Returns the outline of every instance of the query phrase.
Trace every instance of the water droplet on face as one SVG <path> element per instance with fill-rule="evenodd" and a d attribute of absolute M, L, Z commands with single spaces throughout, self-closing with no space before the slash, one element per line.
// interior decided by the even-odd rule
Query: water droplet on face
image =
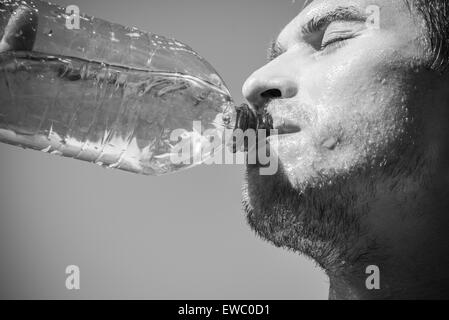
<path fill-rule="evenodd" d="M 334 150 L 338 144 L 339 142 L 337 138 L 333 137 L 330 138 L 325 140 L 322 144 L 323 147 L 329 150 Z"/>

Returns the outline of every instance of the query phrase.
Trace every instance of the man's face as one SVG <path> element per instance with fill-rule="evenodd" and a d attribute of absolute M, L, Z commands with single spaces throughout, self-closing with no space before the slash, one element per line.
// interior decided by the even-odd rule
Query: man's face
<path fill-rule="evenodd" d="M 387 166 L 392 173 L 397 165 L 403 167 L 401 160 L 414 143 L 414 128 L 420 124 L 414 123 L 420 103 L 415 88 L 424 84 L 424 67 L 430 59 L 423 48 L 424 24 L 418 15 L 412 13 L 406 2 L 401 0 L 315 0 L 282 30 L 277 39 L 270 62 L 250 76 L 243 88 L 243 93 L 255 109 L 266 108 L 273 117 L 275 128 L 279 130 L 277 153 L 281 167 L 275 176 L 259 176 L 257 166 L 248 166 L 247 184 L 244 190 L 244 199 L 250 223 L 263 236 L 280 245 L 291 247 L 315 255 L 325 253 L 309 252 L 318 243 L 345 241 L 357 234 L 368 219 L 360 217 L 360 212 L 367 211 L 366 204 L 376 198 L 376 188 L 393 176 L 384 177 Z"/>

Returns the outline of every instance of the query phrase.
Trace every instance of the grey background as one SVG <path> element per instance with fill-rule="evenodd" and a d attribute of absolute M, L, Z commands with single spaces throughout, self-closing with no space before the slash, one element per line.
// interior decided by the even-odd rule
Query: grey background
<path fill-rule="evenodd" d="M 104 169 L 90 164 L 0 144 L 0 298 L 38 299 L 57 298 L 77 299 L 81 298 L 192 299 L 327 299 L 328 280 L 312 261 L 291 252 L 276 248 L 257 237 L 246 224 L 241 207 L 241 183 L 244 170 L 243 166 L 204 166 L 174 175 L 155 178 Z M 246 77 L 265 62 L 267 46 L 285 24 L 301 10 L 303 1 L 281 0 L 108 0 L 61 0 L 53 2 L 64 5 L 75 4 L 84 12 L 107 20 L 172 37 L 189 44 L 212 64 L 226 81 L 237 103 L 242 102 L 241 87 Z M 81 268 L 81 291 L 68 291 L 65 287 L 65 267 L 73 263 Z"/>

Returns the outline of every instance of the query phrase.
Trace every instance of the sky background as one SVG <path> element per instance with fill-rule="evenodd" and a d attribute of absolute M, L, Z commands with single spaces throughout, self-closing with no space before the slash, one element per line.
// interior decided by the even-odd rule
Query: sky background
<path fill-rule="evenodd" d="M 203 166 L 169 176 L 157 177 L 140 176 L 120 171 L 106 170 L 91 164 L 0 144 L 0 298 L 29 299 L 255 299 L 326 299 L 329 284 L 326 276 L 312 261 L 295 253 L 277 248 L 257 237 L 247 224 L 241 206 L 241 188 L 244 166 Z M 213 65 L 226 82 L 237 104 L 243 102 L 241 87 L 247 77 L 265 63 L 268 46 L 286 23 L 300 12 L 303 1 L 276 0 L 59 0 L 52 2 L 63 5 L 79 5 L 81 12 L 113 22 L 175 38 L 191 46 Z M 66 267 L 73 264 L 81 269 L 81 291 L 68 291 L 65 286 Z"/>

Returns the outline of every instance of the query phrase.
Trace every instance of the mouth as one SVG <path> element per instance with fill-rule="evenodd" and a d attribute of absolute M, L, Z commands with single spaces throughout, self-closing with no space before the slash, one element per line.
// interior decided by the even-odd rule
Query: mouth
<path fill-rule="evenodd" d="M 257 113 L 246 104 L 243 104 L 235 109 L 237 114 L 234 131 L 239 129 L 244 132 L 247 130 L 266 130 L 266 139 L 271 135 L 289 135 L 297 133 L 301 131 L 301 126 L 294 121 L 281 117 L 273 116 L 264 109 L 261 113 Z M 233 143 L 232 149 L 235 153 L 237 149 L 237 144 Z M 248 151 L 248 146 L 245 141 L 244 151 Z"/>
<path fill-rule="evenodd" d="M 288 119 L 284 117 L 279 117 L 270 113 L 265 110 L 259 113 L 257 113 L 251 109 L 248 105 L 244 104 L 236 108 L 237 114 L 235 129 L 240 129 L 244 131 L 249 129 L 256 130 L 267 130 L 268 135 L 272 134 L 281 135 L 297 133 L 301 131 L 301 126 L 296 122 L 292 120 Z M 273 129 L 276 132 L 272 132 Z"/>
<path fill-rule="evenodd" d="M 253 110 L 246 104 L 242 104 L 242 105 L 235 108 L 236 112 L 236 118 L 234 130 L 240 129 L 244 132 L 250 129 L 253 130 L 268 130 L 273 129 L 273 121 L 271 116 L 267 112 L 257 113 Z"/>
<path fill-rule="evenodd" d="M 278 135 L 282 135 L 291 134 L 297 133 L 301 131 L 301 127 L 295 122 L 286 118 L 273 116 L 273 127 L 277 132 Z"/>
<path fill-rule="evenodd" d="M 244 133 L 249 130 L 254 130 L 256 133 L 256 139 L 255 144 L 257 148 L 259 142 L 257 134 L 260 130 L 264 130 L 266 133 L 265 138 L 269 137 L 273 128 L 273 120 L 270 114 L 267 113 L 266 110 L 260 113 L 256 112 L 252 109 L 246 104 L 243 104 L 235 108 L 236 116 L 234 131 L 234 135 L 239 130 Z M 231 151 L 235 153 L 239 150 L 239 145 L 242 141 L 234 141 L 234 140 L 230 142 Z M 243 139 L 243 142 L 244 151 L 247 152 L 249 147 L 247 139 Z"/>

